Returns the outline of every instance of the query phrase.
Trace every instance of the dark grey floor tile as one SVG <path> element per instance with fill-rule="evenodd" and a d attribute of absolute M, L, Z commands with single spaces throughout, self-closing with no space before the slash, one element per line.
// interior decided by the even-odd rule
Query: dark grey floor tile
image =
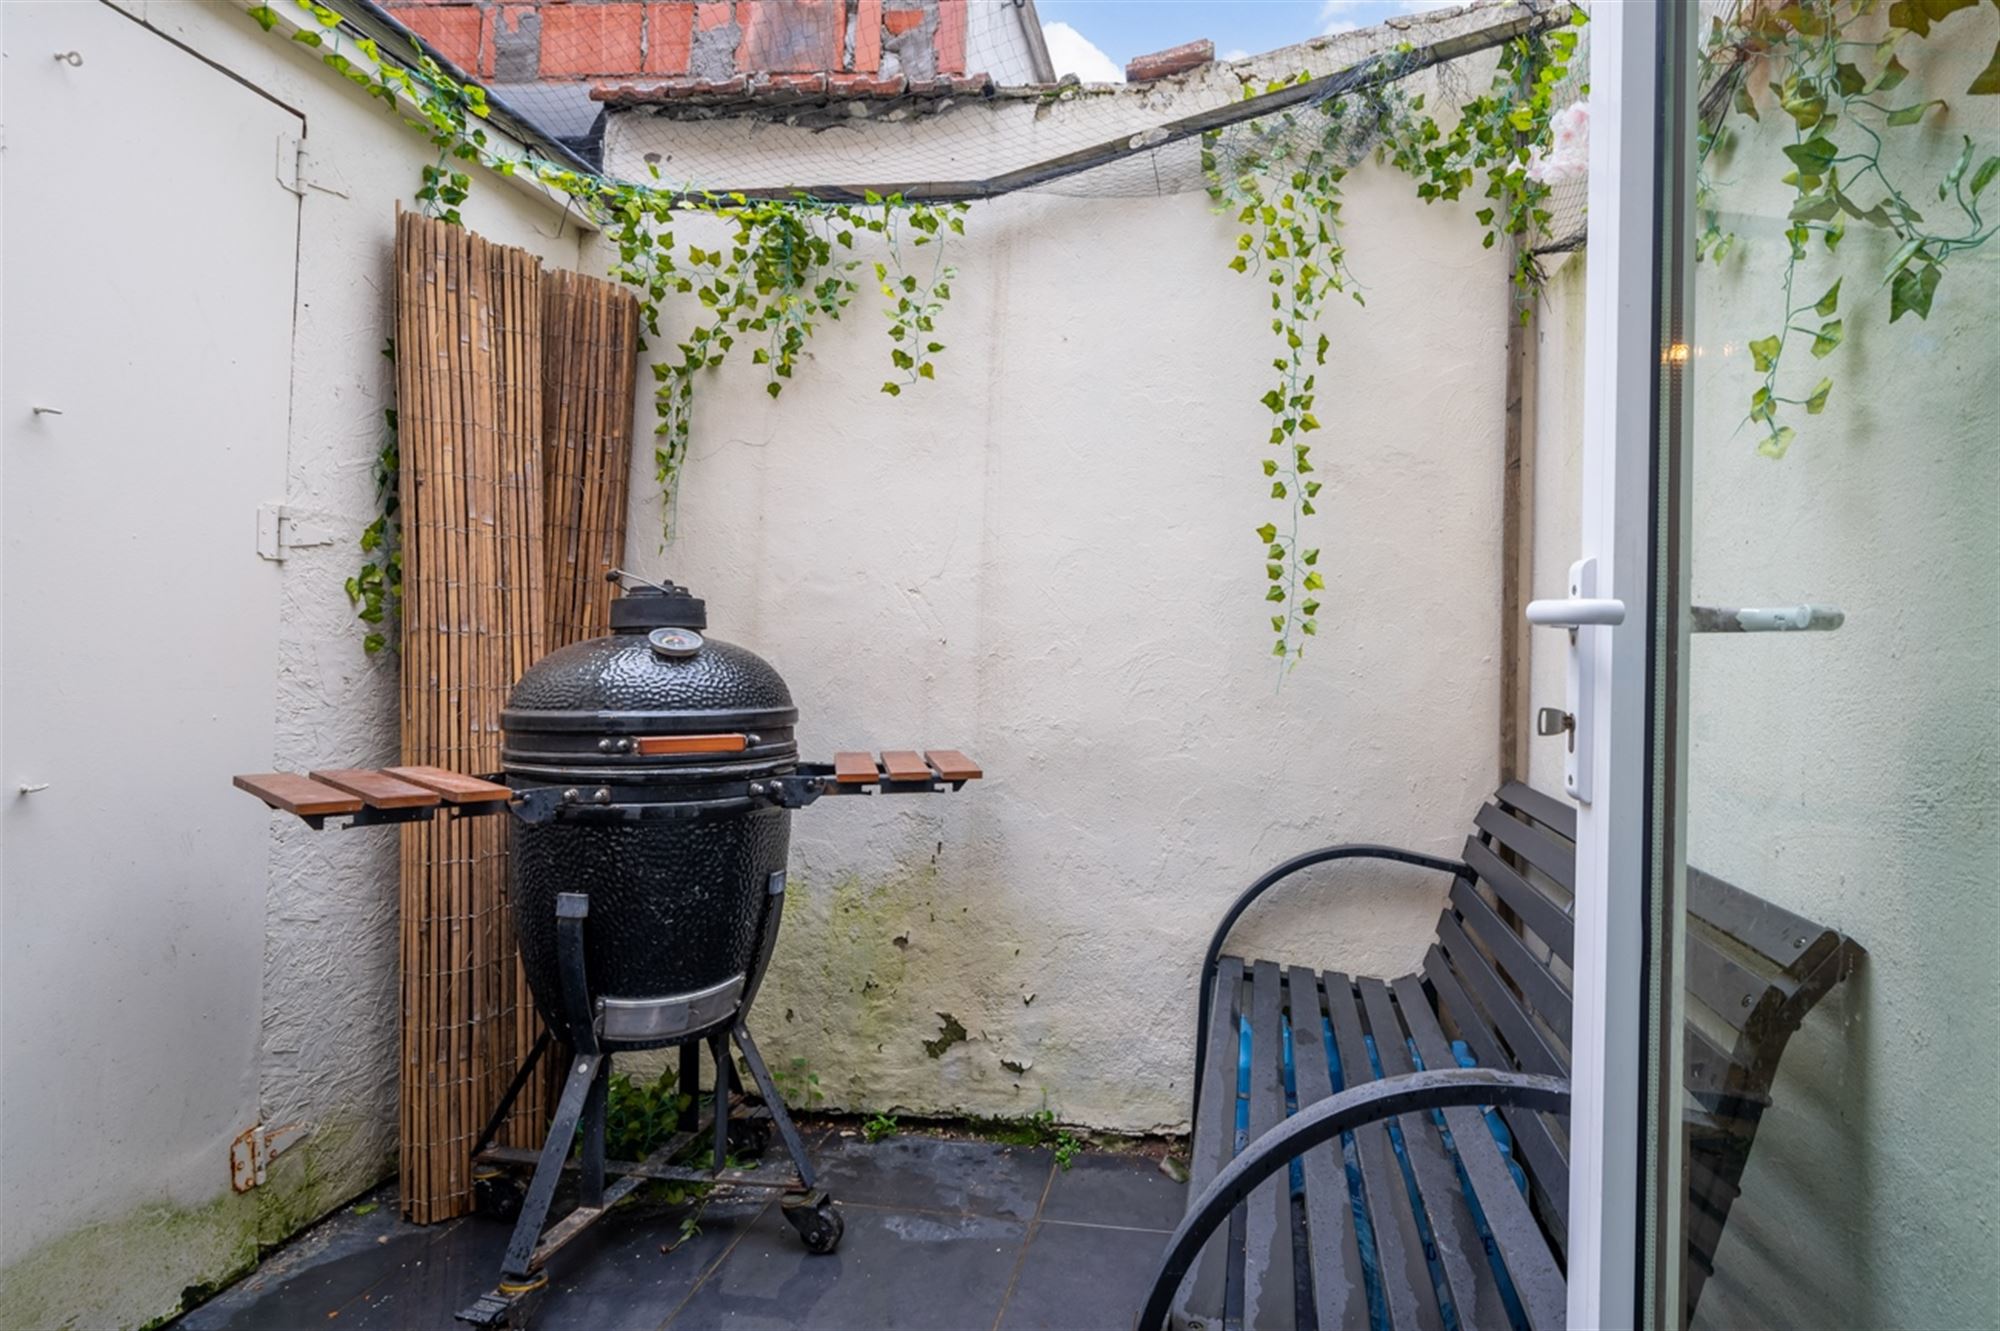
<path fill-rule="evenodd" d="M 814 1156 L 822 1187 L 839 1201 L 1025 1220 L 1033 1218 L 1044 1194 L 1054 1162 L 1049 1150 L 914 1136 L 898 1136 L 873 1145 L 858 1137 L 832 1137 L 821 1142 Z"/>
<path fill-rule="evenodd" d="M 987 1331 L 997 1316 L 1027 1233 L 1025 1223 L 975 1215 L 915 1214 L 858 1205 L 842 1207 L 847 1232 L 837 1253 L 808 1255 L 775 1206 L 766 1212 L 668 1324 L 672 1331 L 708 1331 L 712 1328 L 818 1331 L 897 1331 Z"/>
<path fill-rule="evenodd" d="M 748 1194 L 714 1201 L 703 1211 L 698 1235 L 679 1243 L 684 1208 L 633 1203 L 616 1209 L 574 1239 L 549 1264 L 550 1283 L 532 1323 L 544 1331 L 650 1331 L 662 1324 L 699 1280 L 746 1230 L 769 1203 L 768 1196 Z M 471 1217 L 438 1232 L 428 1250 L 403 1263 L 400 1269 L 342 1310 L 338 1326 L 401 1331 L 451 1331 L 454 1313 L 494 1286 L 510 1231 L 507 1225 Z"/>
<path fill-rule="evenodd" d="M 340 1210 L 266 1260 L 255 1272 L 174 1324 L 179 1331 L 247 1331 L 315 1325 L 397 1269 L 408 1256 L 422 1250 L 431 1238 L 425 1230 L 398 1221 L 392 1189 Z"/>
<path fill-rule="evenodd" d="M 1153 1268 L 1165 1246 L 1167 1235 L 1153 1231 L 1043 1222 L 1036 1225 L 1000 1324 L 1000 1331 L 1129 1331 L 1147 1293 Z"/>
<path fill-rule="evenodd" d="M 1178 1224 L 1187 1203 L 1186 1185 L 1175 1183 L 1160 1172 L 1156 1161 L 1144 1156 L 1103 1153 L 1078 1155 L 1069 1170 L 1056 1172 L 1041 1214 L 1044 1219 L 1171 1231 Z"/>
<path fill-rule="evenodd" d="M 425 1246 L 402 1254 L 399 1263 L 386 1277 L 340 1310 L 338 1320 L 324 1323 L 348 1331 L 361 1327 L 374 1331 L 445 1331 L 453 1325 L 453 1314 L 492 1286 L 508 1239 L 508 1225 L 476 1217 L 467 1217 L 430 1228 Z"/>
<path fill-rule="evenodd" d="M 732 1247 L 754 1230 L 755 1221 L 772 1202 L 770 1194 L 749 1194 L 713 1201 L 700 1213 L 698 1232 L 683 1240 L 681 1224 L 686 1207 L 638 1206 L 616 1210 L 566 1248 L 554 1264 L 549 1292 L 532 1323 L 538 1331 L 648 1331 L 661 1326 Z M 661 1251 L 665 1244 L 675 1245 L 670 1253 Z"/>

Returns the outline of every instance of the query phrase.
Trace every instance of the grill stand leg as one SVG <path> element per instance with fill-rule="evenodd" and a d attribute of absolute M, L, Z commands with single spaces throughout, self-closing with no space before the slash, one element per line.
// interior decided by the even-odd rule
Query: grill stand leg
<path fill-rule="evenodd" d="M 459 1319 L 483 1327 L 519 1326 L 546 1283 L 546 1276 L 533 1268 L 549 1211 L 573 1143 L 580 1142 L 578 1211 L 565 1224 L 588 1223 L 611 1195 L 622 1194 L 637 1178 L 606 1192 L 606 1119 L 611 1055 L 600 1046 L 586 980 L 583 931 L 589 903 L 586 894 L 564 893 L 557 900 L 558 964 L 568 1036 L 576 1055 L 507 1250 L 499 1286 L 458 1314 Z M 750 1000 L 772 954 L 783 909 L 784 874 L 771 875 L 756 966 L 732 1027 L 707 1039 L 714 1066 L 714 1167 L 719 1173 L 727 1168 L 730 1094 L 741 1085 L 728 1049 L 736 1044 L 798 1175 L 799 1186 L 782 1200 L 781 1211 L 812 1253 L 832 1253 L 843 1235 L 842 1217 L 818 1182 L 802 1139 L 745 1023 Z M 679 1122 L 685 1132 L 698 1128 L 699 1039 L 680 1047 L 680 1086 L 690 1101 Z M 514 1093 L 526 1082 L 527 1067 L 516 1075 Z M 545 1049 L 546 1035 L 530 1056 L 530 1065 Z M 488 1145 L 498 1126 L 489 1126 L 480 1145 Z"/>
<path fill-rule="evenodd" d="M 558 960 L 565 1016 L 575 1057 L 507 1249 L 498 1286 L 458 1314 L 458 1319 L 487 1328 L 523 1324 L 523 1307 L 547 1285 L 546 1275 L 533 1269 L 534 1254 L 573 1142 L 582 1130 L 581 1208 L 599 1208 L 604 1202 L 606 1111 L 610 1057 L 600 1050 L 588 995 L 584 964 L 583 927 L 588 914 L 588 895 L 564 892 L 557 899 Z"/>

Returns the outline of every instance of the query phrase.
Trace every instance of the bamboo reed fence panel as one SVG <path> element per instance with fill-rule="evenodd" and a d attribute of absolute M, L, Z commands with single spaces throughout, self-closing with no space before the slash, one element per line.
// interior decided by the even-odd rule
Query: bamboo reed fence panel
<path fill-rule="evenodd" d="M 566 271 L 550 271 L 543 279 L 543 504 L 545 540 L 546 640 L 549 650 L 606 633 L 614 589 L 605 575 L 623 560 L 635 379 L 640 330 L 637 298 L 617 284 Z"/>
<path fill-rule="evenodd" d="M 516 677 L 543 652 L 546 634 L 541 480 L 543 275 L 537 258 L 414 214 L 401 214 L 397 226 L 397 381 L 404 586 L 402 613 L 402 760 L 476 775 L 500 770 L 500 711 Z M 401 851 L 402 1062 L 401 1077 L 401 1196 L 406 1218 L 425 1224 L 463 1213 L 471 1200 L 470 1155 L 476 1136 L 537 1034 L 537 1019 L 514 945 L 507 909 L 507 820 L 495 817 L 412 824 L 404 829 Z M 536 1145 L 550 1110 L 546 1082 L 524 1092 L 502 1136 L 510 1145 Z"/>

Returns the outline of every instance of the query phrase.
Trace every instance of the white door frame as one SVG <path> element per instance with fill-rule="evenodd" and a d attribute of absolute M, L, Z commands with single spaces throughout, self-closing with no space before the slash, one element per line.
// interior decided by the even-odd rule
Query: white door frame
<path fill-rule="evenodd" d="M 1667 0 L 1627 0 L 1593 7 L 1591 30 L 1589 223 L 1579 557 L 1596 560 L 1596 596 L 1616 599 L 1629 608 L 1621 624 L 1590 624 L 1576 632 L 1597 635 L 1578 703 L 1592 708 L 1589 800 L 1579 803 L 1575 929 L 1567 1324 L 1578 1331 L 1633 1327 L 1639 1316 L 1642 1169 L 1649 1168 L 1642 1109 L 1649 1063 L 1645 1035 L 1651 765 L 1647 732 L 1654 625 L 1652 578 L 1656 382 L 1663 352 L 1658 297 L 1659 104 L 1662 81 L 1661 21 Z"/>

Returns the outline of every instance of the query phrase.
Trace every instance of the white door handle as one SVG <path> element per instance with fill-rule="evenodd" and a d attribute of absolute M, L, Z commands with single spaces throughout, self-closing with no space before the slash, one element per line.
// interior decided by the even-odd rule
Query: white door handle
<path fill-rule="evenodd" d="M 1539 626 L 1572 629 L 1593 625 L 1616 626 L 1623 623 L 1627 609 L 1619 599 L 1571 597 L 1563 599 L 1533 600 L 1526 606 L 1526 617 L 1530 623 Z"/>
<path fill-rule="evenodd" d="M 1624 622 L 1627 611 L 1621 600 L 1596 596 L 1595 559 L 1583 559 L 1571 566 L 1567 598 L 1534 600 L 1526 608 L 1526 618 L 1533 625 L 1565 629 L 1569 635 L 1566 656 L 1567 691 L 1565 720 L 1539 733 L 1565 733 L 1567 741 L 1564 769 L 1565 792 L 1578 802 L 1588 804 L 1592 797 L 1595 668 L 1598 635 L 1579 631 L 1590 626 L 1616 627 Z"/>

